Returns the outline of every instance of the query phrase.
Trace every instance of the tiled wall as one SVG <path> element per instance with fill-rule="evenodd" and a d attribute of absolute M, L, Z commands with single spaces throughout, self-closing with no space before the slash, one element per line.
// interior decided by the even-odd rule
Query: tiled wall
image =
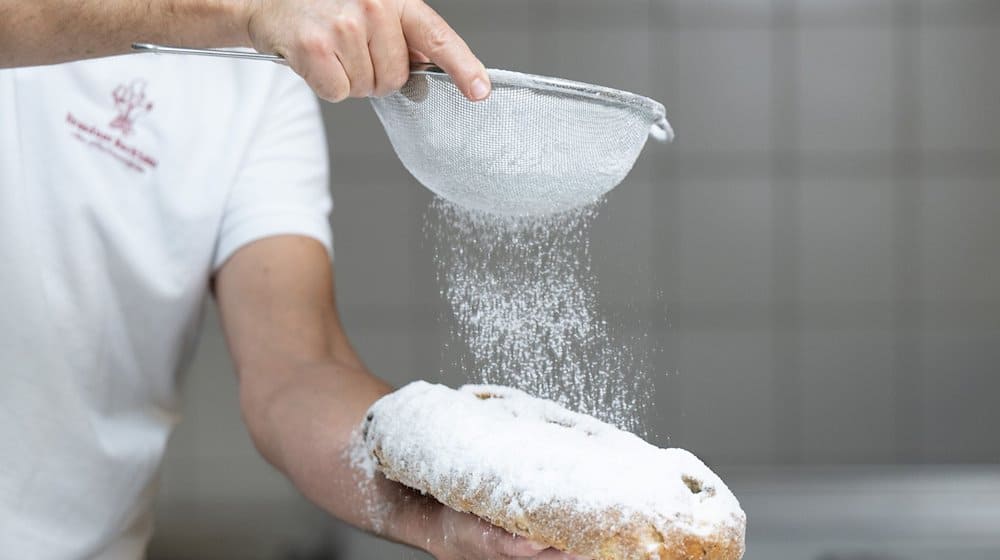
<path fill-rule="evenodd" d="M 629 179 L 610 194 L 592 235 L 595 264 L 607 310 L 652 327 L 658 408 L 652 418 L 656 441 L 690 448 L 713 464 L 939 463 L 1000 462 L 1000 405 L 1000 27 L 1000 3 L 987 0 L 726 0 L 722 1 L 450 0 L 433 3 L 463 33 L 489 66 L 560 76 L 634 90 L 664 101 L 679 136 L 674 145 L 650 145 Z M 373 370 L 396 383 L 419 377 L 441 379 L 444 332 L 424 214 L 430 195 L 402 169 L 366 101 L 325 107 L 334 171 L 336 270 L 340 305 L 349 333 Z M 196 367 L 186 381 L 189 415 L 173 443 L 165 474 L 165 505 L 245 499 L 289 504 L 288 489 L 255 458 L 241 429 L 221 338 L 211 318 Z"/>
<path fill-rule="evenodd" d="M 991 400 L 1000 388 L 1000 306 L 1000 5 L 988 2 L 857 1 L 574 2 L 504 2 L 502 9 L 477 2 L 438 3 L 490 65 L 608 84 L 643 92 L 665 101 L 679 138 L 672 146 L 650 145 L 630 178 L 611 194 L 593 234 L 596 266 L 607 306 L 652 314 L 662 352 L 658 401 L 663 403 L 657 433 L 727 463 L 1000 461 L 1000 440 L 979 428 L 1000 418 Z M 407 341 L 397 358 L 370 356 L 374 369 L 400 380 L 441 370 L 439 307 L 429 247 L 421 230 L 428 196 L 397 163 L 375 117 L 360 101 L 328 109 L 335 180 L 338 289 L 347 323 L 361 344 L 387 350 L 397 341 Z"/>

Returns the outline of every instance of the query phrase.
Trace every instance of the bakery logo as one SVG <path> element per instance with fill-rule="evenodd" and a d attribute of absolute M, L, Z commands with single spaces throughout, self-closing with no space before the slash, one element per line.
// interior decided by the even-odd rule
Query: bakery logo
<path fill-rule="evenodd" d="M 122 138 L 133 134 L 136 121 L 139 117 L 152 111 L 153 104 L 146 96 L 146 81 L 137 78 L 127 85 L 123 84 L 112 90 L 111 97 L 117 114 L 106 127 L 87 122 L 70 112 L 66 113 L 66 122 L 70 129 L 71 136 L 84 143 L 113 157 L 132 170 L 143 173 L 158 166 L 157 160 L 144 151 L 129 143 L 125 142 Z"/>
<path fill-rule="evenodd" d="M 117 115 L 110 123 L 111 128 L 118 129 L 125 135 L 131 134 L 136 120 L 140 116 L 152 110 L 153 104 L 147 99 L 145 91 L 146 87 L 146 82 L 142 80 L 134 80 L 130 85 L 121 84 L 112 91 L 112 96 Z"/>

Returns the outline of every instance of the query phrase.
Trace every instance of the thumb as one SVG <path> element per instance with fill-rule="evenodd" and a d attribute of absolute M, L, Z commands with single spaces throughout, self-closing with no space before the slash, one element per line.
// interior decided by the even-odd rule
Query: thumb
<path fill-rule="evenodd" d="M 401 18 L 401 23 L 405 38 L 410 49 L 422 53 L 451 76 L 457 87 L 469 100 L 476 101 L 484 99 L 489 95 L 491 88 L 489 77 L 483 65 L 471 51 L 466 43 L 447 23 L 443 18 L 422 0 L 409 0 L 404 6 Z"/>

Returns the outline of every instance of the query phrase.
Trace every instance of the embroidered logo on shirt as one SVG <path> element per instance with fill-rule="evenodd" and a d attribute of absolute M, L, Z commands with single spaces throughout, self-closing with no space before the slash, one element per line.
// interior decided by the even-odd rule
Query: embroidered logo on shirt
<path fill-rule="evenodd" d="M 122 84 L 115 88 L 112 92 L 115 108 L 118 114 L 110 123 L 111 128 L 118 129 L 125 135 L 131 135 L 136 119 L 140 116 L 151 111 L 153 107 L 152 102 L 148 101 L 145 91 L 147 83 L 143 80 L 137 79 L 128 85 Z"/>
<path fill-rule="evenodd" d="M 142 173 L 157 167 L 158 163 L 156 159 L 134 145 L 123 141 L 123 137 L 130 135 L 134 132 L 136 119 L 154 109 L 146 94 L 146 81 L 137 78 L 127 85 L 121 84 L 111 91 L 111 95 L 116 115 L 105 128 L 76 117 L 71 111 L 66 114 L 66 122 L 70 129 L 71 136 L 113 157 L 130 169 Z"/>

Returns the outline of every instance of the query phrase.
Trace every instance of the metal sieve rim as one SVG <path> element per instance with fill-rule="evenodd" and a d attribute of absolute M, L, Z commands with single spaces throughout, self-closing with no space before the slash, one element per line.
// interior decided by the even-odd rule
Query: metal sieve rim
<path fill-rule="evenodd" d="M 542 76 L 498 69 L 486 69 L 494 85 L 524 87 L 571 96 L 596 100 L 604 103 L 628 105 L 643 110 L 650 116 L 652 123 L 650 133 L 656 139 L 663 142 L 673 141 L 674 133 L 667 119 L 665 107 L 660 103 L 648 97 L 625 91 L 561 78 Z M 451 81 L 450 77 L 442 68 L 430 63 L 413 63 L 411 67 L 411 74 L 430 76 Z"/>

